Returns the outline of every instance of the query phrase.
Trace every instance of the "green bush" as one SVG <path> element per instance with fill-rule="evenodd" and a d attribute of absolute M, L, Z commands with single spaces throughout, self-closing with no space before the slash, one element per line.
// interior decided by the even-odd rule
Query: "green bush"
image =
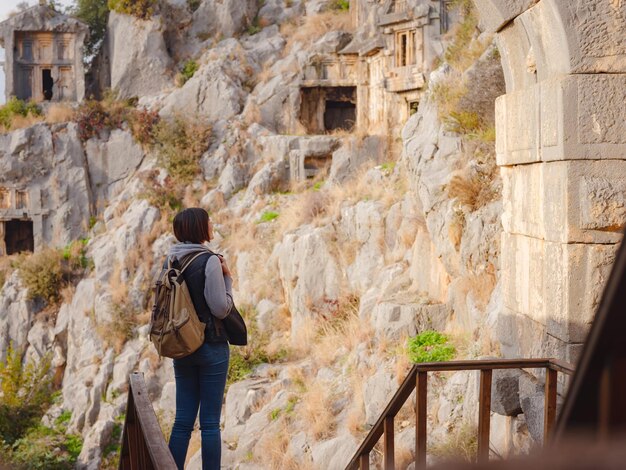
<path fill-rule="evenodd" d="M 180 71 L 181 81 L 181 86 L 194 76 L 195 72 L 199 69 L 199 65 L 194 59 L 188 59 L 183 65 Z"/>
<path fill-rule="evenodd" d="M 41 361 L 22 364 L 22 355 L 11 346 L 8 348 L 6 361 L 0 364 L 0 441 L 11 446 L 26 434 L 27 430 L 35 425 L 52 402 L 51 381 L 49 374 L 51 361 L 49 356 L 44 357 Z"/>
<path fill-rule="evenodd" d="M 14 468 L 33 470 L 72 470 L 82 449 L 82 440 L 79 435 L 64 435 L 64 429 L 50 428 L 41 425 L 32 428 L 20 439 L 12 445 L 8 454 Z"/>
<path fill-rule="evenodd" d="M 155 140 L 160 162 L 167 170 L 177 185 L 188 185 L 200 172 L 199 161 L 203 153 L 208 149 L 210 144 L 211 128 L 200 120 L 187 118 L 178 115 L 170 120 L 163 119 L 157 125 L 155 133 Z"/>
<path fill-rule="evenodd" d="M 198 9 L 202 2 L 202 0 L 187 0 L 187 6 L 189 10 L 193 13 L 194 12 Z"/>
<path fill-rule="evenodd" d="M 62 250 L 49 248 L 27 255 L 23 254 L 18 259 L 16 264 L 21 279 L 28 291 L 28 295 L 30 299 L 40 298 L 53 305 L 59 301 L 62 288 L 79 277 L 87 269 L 91 269 L 92 261 L 86 255 L 86 247 L 87 239 L 73 242 Z"/>
<path fill-rule="evenodd" d="M 335 0 L 332 6 L 333 9 L 338 10 L 344 11 L 348 11 L 350 7 L 350 0 Z"/>
<path fill-rule="evenodd" d="M 158 0 L 108 0 L 108 7 L 113 11 L 134 16 L 141 19 L 149 19 L 156 11 L 158 4 Z"/>
<path fill-rule="evenodd" d="M 15 97 L 11 97 L 4 106 L 0 106 L 0 127 L 6 130 L 10 130 L 12 126 L 14 118 L 18 116 L 25 118 L 29 116 L 41 116 L 42 112 L 38 105 L 31 101 L 27 102 L 19 99 Z"/>
<path fill-rule="evenodd" d="M 274 220 L 279 217 L 279 213 L 272 211 L 265 211 L 261 216 L 258 222 L 261 223 L 269 222 Z"/>
<path fill-rule="evenodd" d="M 46 249 L 25 257 L 18 261 L 18 268 L 20 276 L 25 286 L 28 290 L 28 295 L 29 299 L 41 298 L 52 304 L 56 303 L 60 297 L 60 289 L 63 283 L 63 255 L 59 250 L 51 249 Z"/>
<path fill-rule="evenodd" d="M 75 0 L 75 5 L 69 11 L 70 14 L 86 23 L 89 27 L 90 34 L 85 43 L 85 57 L 91 57 L 97 54 L 105 36 L 109 13 L 108 0 Z"/>
<path fill-rule="evenodd" d="M 408 352 L 409 358 L 413 363 L 436 362 L 449 361 L 456 355 L 456 349 L 450 344 L 447 336 L 435 331 L 426 331 L 408 339 Z"/>

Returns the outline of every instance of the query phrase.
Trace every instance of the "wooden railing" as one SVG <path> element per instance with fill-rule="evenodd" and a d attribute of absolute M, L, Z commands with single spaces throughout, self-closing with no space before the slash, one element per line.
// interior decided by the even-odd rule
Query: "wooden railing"
<path fill-rule="evenodd" d="M 128 396 L 127 408 L 122 439 L 122 447 L 119 465 L 119 470 L 177 470 L 176 465 L 165 440 L 148 396 L 142 373 L 131 373 L 130 378 L 130 388 Z"/>
<path fill-rule="evenodd" d="M 573 375 L 574 369 L 570 364 L 554 359 L 496 359 L 488 360 L 441 362 L 416 364 L 411 370 L 347 466 L 345 470 L 369 469 L 371 451 L 384 434 L 383 453 L 383 469 L 394 470 L 394 419 L 413 391 L 417 390 L 416 403 L 416 446 L 415 450 L 416 468 L 424 467 L 426 463 L 427 433 L 427 385 L 429 372 L 458 371 L 480 371 L 478 442 L 477 461 L 482 462 L 489 460 L 489 450 L 492 370 L 509 369 L 546 369 L 544 428 L 544 442 L 551 434 L 555 425 L 557 398 L 557 372 Z"/>

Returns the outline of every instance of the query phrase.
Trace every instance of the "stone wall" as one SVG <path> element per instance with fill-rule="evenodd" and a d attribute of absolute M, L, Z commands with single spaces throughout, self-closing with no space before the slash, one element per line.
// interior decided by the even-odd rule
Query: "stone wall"
<path fill-rule="evenodd" d="M 601 0 L 572 1 L 560 0 L 475 0 L 483 28 L 496 33 L 507 84 L 507 94 L 496 100 L 497 157 L 503 179 L 503 202 L 504 206 L 501 267 L 503 278 L 503 308 L 497 327 L 506 356 L 555 356 L 575 362 L 596 309 L 619 242 L 626 217 L 624 193 L 626 189 L 626 43 L 623 32 L 626 28 L 626 3 Z"/>

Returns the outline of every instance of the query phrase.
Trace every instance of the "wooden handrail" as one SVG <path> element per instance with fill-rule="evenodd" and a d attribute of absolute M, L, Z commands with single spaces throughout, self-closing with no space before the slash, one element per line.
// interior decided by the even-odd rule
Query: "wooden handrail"
<path fill-rule="evenodd" d="M 546 369 L 546 379 L 545 394 L 546 411 L 544 415 L 544 442 L 553 430 L 556 416 L 557 384 L 557 373 L 574 374 L 574 367 L 570 364 L 556 359 L 486 359 L 488 360 L 438 362 L 432 363 L 422 363 L 414 365 L 346 467 L 346 470 L 369 469 L 369 454 L 384 433 L 385 439 L 383 450 L 383 469 L 394 470 L 394 437 L 393 422 L 395 417 L 415 389 L 417 390 L 416 403 L 416 468 L 424 467 L 426 460 L 427 426 L 427 381 L 429 372 L 442 371 L 480 371 L 478 446 L 478 461 L 487 461 L 489 456 L 490 415 L 491 411 L 491 387 L 493 370 L 510 369 Z"/>
<path fill-rule="evenodd" d="M 122 439 L 122 447 L 119 464 L 119 470 L 176 470 L 177 467 L 166 443 L 147 393 L 142 373 L 135 372 L 130 375 L 130 388 L 128 396 L 127 408 Z"/>

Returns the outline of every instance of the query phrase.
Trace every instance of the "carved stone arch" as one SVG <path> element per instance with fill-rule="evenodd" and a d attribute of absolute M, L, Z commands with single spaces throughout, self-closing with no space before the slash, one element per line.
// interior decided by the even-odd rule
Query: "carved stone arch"
<path fill-rule="evenodd" d="M 495 33 L 505 76 L 507 93 L 496 100 L 496 152 L 503 180 L 503 225 L 501 269 L 503 283 L 503 306 L 497 327 L 504 354 L 526 356 L 555 355 L 574 362 L 591 321 L 626 220 L 626 49 L 626 0 L 475 0 L 482 29 Z"/>

